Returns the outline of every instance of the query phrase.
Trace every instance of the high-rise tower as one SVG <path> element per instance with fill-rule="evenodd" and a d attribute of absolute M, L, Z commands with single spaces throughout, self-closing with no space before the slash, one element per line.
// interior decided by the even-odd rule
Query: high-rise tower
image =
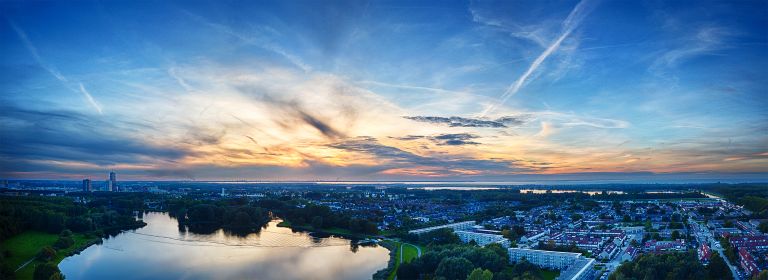
<path fill-rule="evenodd" d="M 117 184 L 116 177 L 116 173 L 113 171 L 112 170 L 109 174 L 109 178 L 110 184 L 111 186 L 110 191 L 120 191 L 120 190 Z"/>
<path fill-rule="evenodd" d="M 82 187 L 84 192 L 91 192 L 92 190 L 92 184 L 90 179 L 84 179 L 83 181 L 83 185 Z"/>

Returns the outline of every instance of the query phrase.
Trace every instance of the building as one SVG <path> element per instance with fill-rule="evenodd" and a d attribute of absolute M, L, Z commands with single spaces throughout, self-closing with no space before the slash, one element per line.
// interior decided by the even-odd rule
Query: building
<path fill-rule="evenodd" d="M 639 250 L 636 247 L 632 246 L 628 246 L 626 250 L 624 252 L 620 259 L 622 261 L 620 262 L 630 261 L 634 260 L 634 259 L 638 254 Z"/>
<path fill-rule="evenodd" d="M 711 250 L 709 246 L 705 244 L 703 244 L 699 247 L 698 252 L 698 256 L 700 261 L 705 264 L 708 264 L 712 255 Z"/>
<path fill-rule="evenodd" d="M 590 280 L 594 279 L 594 266 L 596 262 L 594 258 L 584 258 L 580 258 L 565 270 L 561 271 L 560 275 L 555 279 L 559 280 Z"/>
<path fill-rule="evenodd" d="M 757 275 L 760 271 L 760 270 L 752 255 L 744 248 L 740 248 L 739 251 L 740 264 L 741 266 L 747 274 L 748 275 L 752 276 Z"/>
<path fill-rule="evenodd" d="M 91 180 L 89 179 L 84 179 L 82 182 L 82 191 L 85 192 L 89 192 L 93 191 L 92 186 Z"/>
<path fill-rule="evenodd" d="M 116 178 L 116 174 L 113 170 L 109 173 L 109 177 L 110 185 L 109 191 L 120 191 L 120 190 L 117 184 Z"/>
<path fill-rule="evenodd" d="M 738 248 L 736 249 L 744 248 L 749 251 L 760 250 L 764 250 L 768 249 L 768 235 L 757 235 L 755 236 L 746 236 L 730 237 L 729 241 L 733 247 Z"/>
<path fill-rule="evenodd" d="M 421 234 L 440 229 L 445 228 L 449 228 L 455 231 L 470 230 L 476 225 L 476 221 L 464 221 L 466 222 L 461 222 L 437 226 L 413 230 L 409 231 L 409 234 Z"/>
<path fill-rule="evenodd" d="M 504 236 L 497 234 L 485 233 L 481 232 L 469 231 L 453 231 L 463 242 L 468 243 L 473 240 L 480 246 L 483 246 L 494 243 L 498 243 L 505 247 L 509 247 L 510 243 Z"/>
<path fill-rule="evenodd" d="M 574 280 L 593 279 L 594 275 L 594 269 L 595 259 L 582 257 L 580 253 L 562 252 L 539 250 L 515 248 L 509 248 L 508 253 L 511 262 L 518 262 L 524 259 L 535 265 L 546 268 L 561 270 L 561 275 L 556 279 L 569 280 Z"/>
<path fill-rule="evenodd" d="M 508 251 L 509 257 L 511 262 L 518 262 L 524 259 L 534 264 L 545 268 L 562 270 L 574 263 L 581 255 L 580 253 L 564 252 L 515 248 L 509 248 Z"/>

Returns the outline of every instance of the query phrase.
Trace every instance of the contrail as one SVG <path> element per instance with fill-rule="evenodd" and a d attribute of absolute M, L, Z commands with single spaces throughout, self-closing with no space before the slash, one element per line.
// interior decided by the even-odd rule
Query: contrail
<path fill-rule="evenodd" d="M 89 104 L 97 110 L 99 114 L 102 114 L 102 108 L 95 100 L 91 94 L 87 91 L 82 83 L 79 83 L 79 89 L 72 87 L 69 80 L 63 75 L 53 66 L 45 63 L 28 37 L 25 32 L 12 21 L 8 20 L 9 23 L 14 30 L 39 66 L 47 71 L 64 85 L 68 89 L 76 93 L 82 93 Z"/>
<path fill-rule="evenodd" d="M 91 94 L 87 91 L 82 83 L 80 83 L 79 86 L 80 91 L 85 97 L 88 101 L 99 113 L 100 114 L 102 114 L 102 109 L 100 105 L 95 101 Z"/>
<path fill-rule="evenodd" d="M 533 61 L 524 74 L 520 76 L 517 80 L 508 87 L 506 91 L 502 94 L 501 99 L 498 103 L 488 107 L 481 113 L 480 117 L 483 117 L 494 110 L 497 106 L 505 103 L 509 97 L 515 94 L 521 89 L 532 74 L 552 53 L 558 49 L 561 44 L 572 32 L 579 24 L 588 12 L 586 7 L 589 0 L 581 0 L 574 8 L 565 20 L 563 21 L 561 34 Z"/>

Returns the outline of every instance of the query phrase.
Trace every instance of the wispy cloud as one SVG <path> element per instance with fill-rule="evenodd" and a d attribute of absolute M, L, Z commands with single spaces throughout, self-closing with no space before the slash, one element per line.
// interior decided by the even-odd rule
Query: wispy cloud
<path fill-rule="evenodd" d="M 669 50 L 665 52 L 657 59 L 653 62 L 652 69 L 658 68 L 662 66 L 669 67 L 674 67 L 688 59 L 702 55 L 711 54 L 715 51 L 725 48 L 725 39 L 733 34 L 727 29 L 720 27 L 707 26 L 698 29 L 692 34 L 688 36 L 684 36 L 681 42 L 680 47 Z"/>
<path fill-rule="evenodd" d="M 578 26 L 583 19 L 591 9 L 590 0 L 581 0 L 574 8 L 568 16 L 562 23 L 562 29 L 560 35 L 546 47 L 546 49 L 534 60 L 523 74 L 513 83 L 512 83 L 502 95 L 498 103 L 489 106 L 479 115 L 482 117 L 493 111 L 497 106 L 505 103 L 507 99 L 515 94 L 523 87 L 530 77 L 548 57 L 558 49 L 562 43 Z"/>
<path fill-rule="evenodd" d="M 95 100 L 91 94 L 87 91 L 82 83 L 79 83 L 79 88 L 75 88 L 71 85 L 69 80 L 56 68 L 52 65 L 45 63 L 34 45 L 23 30 L 11 20 L 8 20 L 9 23 L 39 66 L 43 68 L 63 84 L 67 88 L 72 91 L 77 93 L 81 93 L 90 105 L 97 110 L 99 114 L 102 114 L 102 108 Z"/>
<path fill-rule="evenodd" d="M 237 31 L 226 25 L 214 22 L 201 16 L 186 10 L 182 11 L 193 19 L 210 27 L 220 32 L 227 34 L 236 38 L 247 44 L 256 46 L 272 52 L 281 56 L 295 66 L 301 69 L 305 72 L 309 72 L 313 69 L 299 57 L 290 53 L 283 48 L 265 39 L 250 35 L 247 35 Z"/>
<path fill-rule="evenodd" d="M 374 81 L 361 81 L 357 83 L 364 84 L 386 87 L 405 89 L 417 90 L 422 91 L 427 91 L 441 93 L 464 93 L 466 92 L 445 89 L 432 87 L 418 86 L 402 84 L 397 84 L 389 83 Z"/>

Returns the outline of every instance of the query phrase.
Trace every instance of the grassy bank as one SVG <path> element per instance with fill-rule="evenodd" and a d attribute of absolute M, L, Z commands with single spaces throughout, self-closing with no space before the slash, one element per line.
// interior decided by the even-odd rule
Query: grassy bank
<path fill-rule="evenodd" d="M 6 240 L 2 243 L 2 249 L 10 252 L 10 256 L 4 265 L 8 266 L 14 272 L 18 267 L 36 256 L 40 249 L 46 246 L 52 246 L 58 240 L 58 235 L 35 231 L 27 231 Z M 57 264 L 66 257 L 85 248 L 101 239 L 97 237 L 90 237 L 83 234 L 75 233 L 72 237 L 74 241 L 74 245 L 68 248 L 57 251 L 57 256 L 51 261 Z M 30 263 L 15 273 L 16 279 L 32 279 L 35 265 L 41 262 L 35 260 Z"/>

